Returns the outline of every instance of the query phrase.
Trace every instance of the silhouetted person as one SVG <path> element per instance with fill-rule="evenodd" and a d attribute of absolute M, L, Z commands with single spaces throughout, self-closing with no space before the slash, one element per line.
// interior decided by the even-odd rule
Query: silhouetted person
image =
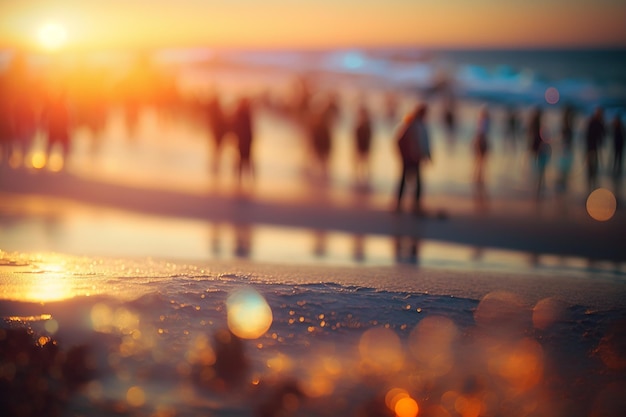
<path fill-rule="evenodd" d="M 505 120 L 505 137 L 509 145 L 512 150 L 516 149 L 517 145 L 517 136 L 519 128 L 519 124 L 518 117 L 516 110 L 513 106 L 507 108 Z"/>
<path fill-rule="evenodd" d="M 537 170 L 537 184 L 536 193 L 537 197 L 541 196 L 545 188 L 545 175 L 547 167 L 551 159 L 552 153 L 552 147 L 549 142 L 548 138 L 544 138 L 541 142 L 537 154 L 536 166 Z"/>
<path fill-rule="evenodd" d="M 70 117 L 68 104 L 65 91 L 61 90 L 52 94 L 46 105 L 44 112 L 44 116 L 47 138 L 47 151 L 46 160 L 49 160 L 52 150 L 57 146 L 61 148 L 64 164 L 67 162 L 67 158 L 70 150 Z"/>
<path fill-rule="evenodd" d="M 589 191 L 591 191 L 597 187 L 597 178 L 599 166 L 599 153 L 605 134 L 605 127 L 603 117 L 603 110 L 601 107 L 597 107 L 588 121 L 585 138 L 585 160 L 587 168 L 587 175 Z"/>
<path fill-rule="evenodd" d="M 396 211 L 400 213 L 402 206 L 402 198 L 407 180 L 412 176 L 415 181 L 414 203 L 413 212 L 417 215 L 423 215 L 423 210 L 421 204 L 422 183 L 421 178 L 421 164 L 425 161 L 431 160 L 430 143 L 429 134 L 425 122 L 427 107 L 425 104 L 419 104 L 415 110 L 407 119 L 400 131 L 400 135 L 398 139 L 398 143 L 402 164 L 402 172 L 398 187 L 397 198 Z"/>
<path fill-rule="evenodd" d="M 239 156 L 238 177 L 240 185 L 245 172 L 251 180 L 253 177 L 253 169 L 251 156 L 253 141 L 253 131 L 251 105 L 249 99 L 245 98 L 241 98 L 238 103 L 232 121 L 232 130 L 237 138 L 237 143 Z"/>
<path fill-rule="evenodd" d="M 372 135 L 372 131 L 371 122 L 368 110 L 365 106 L 361 106 L 358 111 L 358 112 L 354 135 L 355 140 L 356 162 L 356 175 L 357 183 L 366 184 L 369 179 L 369 160 Z"/>
<path fill-rule="evenodd" d="M 310 124 L 310 138 L 313 151 L 322 180 L 328 180 L 328 168 L 332 145 L 331 138 L 331 125 L 333 114 L 333 108 L 327 105 L 312 114 Z"/>
<path fill-rule="evenodd" d="M 475 165 L 474 178 L 475 182 L 478 186 L 482 186 L 484 183 L 484 169 L 487 155 L 489 151 L 489 142 L 490 118 L 489 113 L 486 107 L 482 107 L 479 114 L 478 119 L 477 128 L 473 143 L 473 148 L 475 159 Z"/>
<path fill-rule="evenodd" d="M 570 105 L 566 105 L 563 111 L 561 126 L 562 143 L 564 150 L 571 152 L 573 144 L 574 128 L 574 108 Z"/>
<path fill-rule="evenodd" d="M 536 177 L 536 196 L 539 197 L 543 190 L 545 185 L 545 172 L 552 153 L 552 147 L 544 137 L 542 116 L 543 118 L 543 112 L 538 106 L 532 111 L 529 124 L 528 135 L 531 159 Z"/>
<path fill-rule="evenodd" d="M 622 172 L 623 155 L 624 139 L 624 129 L 620 114 L 616 114 L 612 122 L 611 129 L 612 127 L 613 151 L 613 162 L 612 171 L 614 176 L 617 177 L 621 176 Z"/>
<path fill-rule="evenodd" d="M 213 142 L 213 148 L 212 169 L 214 174 L 219 173 L 220 160 L 223 147 L 224 139 L 228 131 L 228 123 L 224 113 L 219 95 L 217 93 L 213 93 L 206 104 L 205 113 Z"/>
<path fill-rule="evenodd" d="M 563 111 L 561 126 L 561 142 L 562 144 L 561 155 L 559 163 L 559 177 L 557 181 L 557 186 L 560 191 L 566 191 L 568 180 L 573 160 L 573 142 L 574 130 L 573 126 L 574 122 L 574 108 L 570 105 L 566 105 Z"/>
<path fill-rule="evenodd" d="M 453 148 L 456 136 L 456 129 L 457 125 L 455 103 L 454 99 L 452 95 L 447 95 L 444 102 L 443 108 L 442 119 L 444 130 L 446 134 L 446 139 L 448 144 L 449 150 L 452 150 Z"/>

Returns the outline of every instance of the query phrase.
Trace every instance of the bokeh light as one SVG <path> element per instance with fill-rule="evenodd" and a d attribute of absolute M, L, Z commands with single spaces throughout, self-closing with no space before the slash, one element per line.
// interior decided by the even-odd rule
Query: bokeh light
<path fill-rule="evenodd" d="M 46 164 L 46 155 L 42 152 L 37 152 L 32 155 L 31 160 L 31 164 L 33 168 L 38 169 L 42 169 Z"/>
<path fill-rule="evenodd" d="M 273 321 L 273 315 L 270 307 L 263 296 L 253 289 L 248 287 L 234 292 L 227 298 L 227 316 L 228 326 L 232 333 L 237 336 L 244 339 L 255 339 L 260 337 L 268 331 Z"/>
<path fill-rule="evenodd" d="M 499 336 L 513 336 L 522 334 L 531 323 L 531 317 L 530 310 L 517 295 L 506 291 L 494 291 L 483 297 L 474 313 L 474 318 L 478 326 L 482 331 Z"/>
<path fill-rule="evenodd" d="M 586 208 L 589 216 L 598 221 L 606 221 L 612 218 L 615 213 L 617 206 L 617 202 L 615 196 L 610 190 L 603 188 L 599 188 L 591 192 L 586 201 Z"/>
<path fill-rule="evenodd" d="M 402 368 L 404 361 L 404 356 L 401 343 L 399 338 L 393 330 L 382 327 L 378 327 L 367 330 L 361 337 L 359 347 L 359 351 L 364 364 L 367 370 L 383 373 L 390 372 L 395 372 Z"/>
<path fill-rule="evenodd" d="M 132 386 L 134 387 L 129 388 L 127 392 L 126 397 L 128 404 L 134 407 L 140 407 L 144 405 L 145 401 L 145 395 L 144 391 L 141 387 L 137 386 Z"/>
<path fill-rule="evenodd" d="M 492 374 L 502 377 L 505 382 L 507 382 L 510 388 L 518 392 L 524 392 L 537 385 L 541 380 L 543 376 L 543 350 L 540 344 L 535 340 L 528 338 L 524 338 L 510 345 L 505 344 L 493 350 L 489 359 L 488 367 Z"/>
<path fill-rule="evenodd" d="M 387 407 L 391 410 L 395 410 L 396 404 L 400 399 L 410 397 L 408 393 L 405 389 L 395 387 L 391 389 L 386 393 L 385 398 L 385 403 Z"/>
<path fill-rule="evenodd" d="M 409 345 L 410 352 L 420 365 L 423 370 L 427 371 L 434 376 L 440 376 L 449 372 L 453 366 L 454 358 L 452 347 L 458 332 L 456 325 L 448 318 L 440 316 L 431 316 L 424 319 L 420 322 L 410 334 Z"/>
<path fill-rule="evenodd" d="M 395 411 L 397 417 L 413 417 L 417 416 L 419 411 L 419 407 L 417 403 L 413 398 L 409 397 L 404 397 L 397 401 L 395 405 L 394 411 Z"/>
<path fill-rule="evenodd" d="M 64 160 L 62 156 L 60 154 L 56 153 L 52 153 L 48 161 L 47 166 L 48 164 L 48 169 L 53 172 L 59 172 L 63 169 L 64 165 Z"/>
<path fill-rule="evenodd" d="M 533 309 L 532 316 L 533 326 L 538 329 L 544 330 L 548 328 L 557 321 L 561 319 L 566 311 L 563 303 L 552 297 L 551 297 L 540 300 Z"/>
<path fill-rule="evenodd" d="M 544 96 L 547 103 L 553 105 L 558 103 L 560 98 L 560 94 L 558 90 L 554 87 L 550 87 L 546 89 Z"/>

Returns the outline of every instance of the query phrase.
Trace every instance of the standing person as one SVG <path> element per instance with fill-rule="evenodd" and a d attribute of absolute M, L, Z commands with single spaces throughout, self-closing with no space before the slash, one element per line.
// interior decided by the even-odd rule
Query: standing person
<path fill-rule="evenodd" d="M 574 131 L 574 110 L 573 106 L 568 104 L 565 107 L 563 111 L 561 129 L 562 140 L 563 146 L 565 151 L 571 152 L 572 150 Z"/>
<path fill-rule="evenodd" d="M 356 178 L 358 184 L 367 184 L 369 177 L 369 161 L 372 133 L 371 121 L 368 110 L 365 106 L 360 106 L 358 112 L 356 125 L 354 135 L 355 140 L 356 162 Z"/>
<path fill-rule="evenodd" d="M 245 172 L 251 180 L 253 177 L 253 170 L 251 158 L 251 154 L 253 141 L 253 133 L 251 107 L 249 99 L 245 98 L 241 98 L 238 103 L 233 117 L 232 126 L 233 133 L 236 135 L 239 155 L 238 175 L 240 186 Z"/>
<path fill-rule="evenodd" d="M 311 146 L 317 166 L 319 176 L 325 183 L 329 178 L 329 163 L 332 147 L 332 138 L 331 127 L 333 115 L 333 109 L 329 102 L 320 108 L 314 110 L 311 115 L 309 125 Z"/>
<path fill-rule="evenodd" d="M 452 93 L 448 93 L 444 100 L 442 117 L 442 121 L 444 129 L 446 133 L 446 137 L 448 148 L 448 152 L 453 152 L 456 139 L 457 120 L 456 119 L 456 107 L 454 97 Z"/>
<path fill-rule="evenodd" d="M 509 146 L 511 151 L 515 151 L 517 147 L 517 134 L 519 127 L 518 117 L 516 110 L 514 106 L 508 106 L 505 119 L 505 137 Z"/>
<path fill-rule="evenodd" d="M 624 130 L 623 125 L 620 114 L 616 114 L 612 122 L 613 150 L 614 153 L 613 158 L 613 175 L 617 178 L 621 176 L 622 172 L 623 153 L 624 141 Z"/>
<path fill-rule="evenodd" d="M 480 188 L 484 183 L 484 171 L 486 158 L 489 151 L 488 135 L 490 128 L 490 118 L 488 110 L 486 106 L 483 106 L 480 111 L 478 119 L 477 131 L 473 142 L 473 146 L 475 158 L 475 167 L 474 176 L 475 182 Z"/>
<path fill-rule="evenodd" d="M 533 163 L 536 163 L 540 148 L 542 140 L 541 133 L 541 127 L 542 111 L 540 107 L 535 107 L 532 111 L 528 127 L 528 143 L 530 155 Z"/>
<path fill-rule="evenodd" d="M 587 168 L 587 176 L 589 191 L 593 191 L 597 185 L 597 177 L 599 165 L 599 153 L 605 134 L 605 127 L 603 117 L 603 110 L 601 107 L 597 107 L 588 122 L 585 138 L 586 146 L 585 160 Z"/>
<path fill-rule="evenodd" d="M 574 121 L 574 108 L 569 104 L 564 107 L 561 126 L 561 142 L 562 146 L 560 159 L 559 162 L 559 177 L 557 181 L 557 187 L 559 191 L 564 192 L 567 188 L 568 179 L 573 160 L 573 141 L 574 131 L 573 127 Z"/>
<path fill-rule="evenodd" d="M 414 112 L 408 117 L 401 129 L 398 143 L 402 164 L 402 172 L 398 187 L 397 198 L 396 211 L 400 212 L 402 208 L 402 198 L 407 179 L 414 176 L 415 182 L 414 204 L 413 211 L 415 215 L 423 215 L 424 213 L 421 203 L 422 186 L 421 175 L 421 166 L 423 162 L 431 160 L 430 143 L 429 134 L 425 122 L 427 111 L 427 105 L 421 104 L 416 107 Z"/>
<path fill-rule="evenodd" d="M 212 168 L 214 175 L 219 173 L 221 155 L 225 136 L 228 130 L 227 121 L 225 117 L 219 95 L 214 91 L 206 104 L 206 117 L 213 141 L 213 147 Z"/>

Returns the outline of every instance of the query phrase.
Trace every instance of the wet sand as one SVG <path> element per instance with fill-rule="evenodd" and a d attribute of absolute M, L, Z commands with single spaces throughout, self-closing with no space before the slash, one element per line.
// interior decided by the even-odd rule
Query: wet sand
<path fill-rule="evenodd" d="M 591 261 L 612 261 L 618 266 L 626 260 L 623 248 L 626 243 L 626 213 L 619 209 L 609 221 L 599 222 L 589 217 L 583 201 L 574 201 L 566 206 L 558 200 L 539 201 L 515 198 L 493 197 L 488 200 L 488 208 L 478 207 L 475 199 L 458 195 L 437 195 L 425 197 L 428 216 L 418 217 L 408 213 L 394 213 L 392 199 L 386 207 L 371 203 L 367 193 L 355 191 L 337 201 L 327 190 L 311 188 L 309 199 L 280 200 L 265 197 L 254 192 L 226 193 L 214 190 L 202 193 L 137 188 L 81 178 L 68 173 L 54 173 L 4 169 L 0 178 L 0 188 L 5 199 L 11 199 L 11 195 L 38 195 L 152 215 L 240 225 L 267 225 L 302 228 L 325 231 L 337 231 L 354 234 L 389 236 L 406 236 L 482 247 L 521 251 L 537 255 L 544 254 L 585 258 Z"/>

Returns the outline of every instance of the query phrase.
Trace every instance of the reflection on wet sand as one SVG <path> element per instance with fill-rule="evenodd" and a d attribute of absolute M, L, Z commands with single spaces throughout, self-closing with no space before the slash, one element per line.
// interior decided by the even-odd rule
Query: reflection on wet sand
<path fill-rule="evenodd" d="M 423 237 L 419 231 L 402 233 L 398 223 L 395 235 L 390 236 L 371 233 L 355 233 L 319 228 L 286 227 L 248 222 L 185 220 L 139 215 L 130 212 L 83 205 L 65 200 L 25 196 L 2 200 L 0 207 L 3 213 L 0 223 L 1 230 L 0 241 L 12 242 L 15 250 L 31 250 L 65 252 L 80 250 L 83 254 L 104 255 L 149 256 L 183 259 L 217 259 L 226 260 L 242 258 L 263 262 L 313 264 L 317 262 L 332 265 L 382 265 L 407 264 L 453 268 L 480 268 L 524 271 L 529 269 L 564 270 L 575 268 L 623 271 L 624 264 L 619 262 L 593 262 L 580 257 L 494 248 L 487 245 L 473 245 L 459 244 Z"/>

